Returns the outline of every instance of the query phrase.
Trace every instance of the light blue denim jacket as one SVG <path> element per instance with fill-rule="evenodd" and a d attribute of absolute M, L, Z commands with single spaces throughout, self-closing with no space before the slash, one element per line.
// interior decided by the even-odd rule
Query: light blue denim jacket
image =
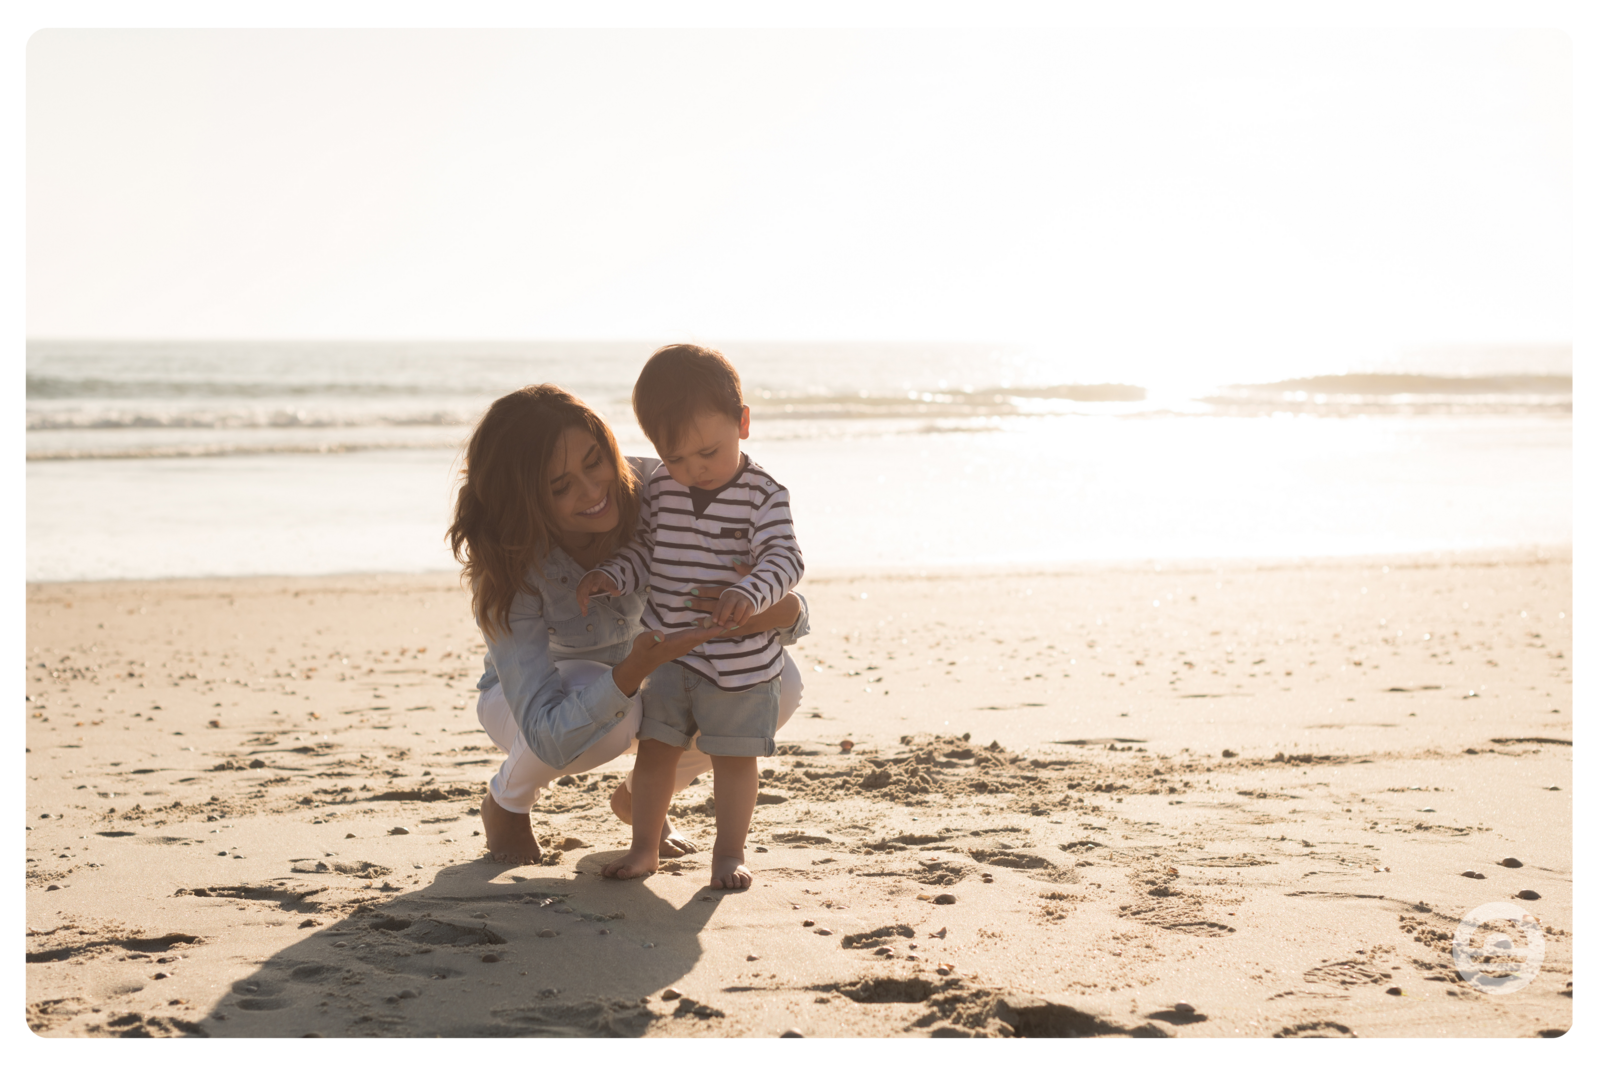
<path fill-rule="evenodd" d="M 562 549 L 553 546 L 543 565 L 544 573 L 530 572 L 528 578 L 536 593 L 520 593 L 512 602 L 508 633 L 485 634 L 485 670 L 476 687 L 484 692 L 498 683 L 529 748 L 547 765 L 558 768 L 574 760 L 625 718 L 631 700 L 617 688 L 610 669 L 583 689 L 567 693 L 554 663 L 577 658 L 617 666 L 627 657 L 636 636 L 642 632 L 643 593 L 591 599 L 587 616 L 581 613 L 575 597 L 576 586 L 585 571 Z M 793 626 L 779 632 L 781 644 L 792 644 L 809 633 L 809 610 L 801 596 L 801 612 Z M 660 460 L 629 459 L 641 476 L 647 478 Z"/>

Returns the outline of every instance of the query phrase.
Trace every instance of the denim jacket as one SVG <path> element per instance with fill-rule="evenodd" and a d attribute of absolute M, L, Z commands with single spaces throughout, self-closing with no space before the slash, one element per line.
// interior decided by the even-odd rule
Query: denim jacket
<path fill-rule="evenodd" d="M 486 634 L 485 670 L 477 686 L 483 692 L 498 684 L 529 747 L 545 764 L 558 769 L 574 760 L 626 717 L 631 699 L 617 688 L 610 669 L 583 689 L 567 693 L 553 663 L 561 660 L 582 659 L 617 666 L 627 657 L 635 637 L 642 632 L 643 593 L 591 599 L 587 616 L 580 612 L 575 595 L 577 583 L 585 571 L 562 549 L 553 546 L 543 565 L 543 575 L 532 571 L 528 577 L 537 594 L 520 593 L 513 601 L 509 621 L 510 633 Z M 792 627 L 778 631 L 781 644 L 793 644 L 809 632 L 809 608 L 801 596 L 801 613 Z M 635 468 L 646 464 L 634 459 Z"/>

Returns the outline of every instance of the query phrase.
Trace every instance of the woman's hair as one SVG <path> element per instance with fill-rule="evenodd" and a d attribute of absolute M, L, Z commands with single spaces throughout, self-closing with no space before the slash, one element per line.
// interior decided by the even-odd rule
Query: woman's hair
<path fill-rule="evenodd" d="M 652 354 L 637 378 L 632 397 L 634 411 L 644 433 L 663 453 L 674 448 L 685 430 L 698 415 L 710 412 L 726 414 L 736 422 L 740 420 L 743 403 L 739 374 L 720 352 L 692 344 L 675 344 L 662 347 Z"/>
<path fill-rule="evenodd" d="M 466 447 L 466 459 L 452 523 L 445 535 L 472 591 L 473 612 L 480 626 L 490 633 L 507 633 L 512 602 L 519 592 L 533 592 L 528 571 L 543 573 L 543 562 L 560 534 L 550 520 L 549 464 L 565 429 L 578 426 L 593 435 L 616 473 L 615 496 L 619 522 L 606 536 L 608 553 L 624 545 L 632 534 L 638 513 L 637 478 L 619 451 L 614 436 L 604 420 L 582 401 L 554 384 L 526 386 L 495 401 L 481 418 Z"/>

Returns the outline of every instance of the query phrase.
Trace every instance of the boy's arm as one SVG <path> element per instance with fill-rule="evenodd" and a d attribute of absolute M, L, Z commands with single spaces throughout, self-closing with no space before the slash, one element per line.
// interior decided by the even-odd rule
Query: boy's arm
<path fill-rule="evenodd" d="M 752 518 L 750 545 L 752 571 L 730 587 L 730 591 L 739 592 L 751 600 L 755 612 L 764 611 L 776 603 L 798 583 L 804 572 L 803 558 L 793 528 L 787 489 L 777 485 L 756 509 Z"/>
<path fill-rule="evenodd" d="M 617 595 L 626 595 L 648 586 L 650 577 L 650 562 L 653 552 L 656 500 L 656 494 L 646 485 L 640 505 L 638 519 L 633 539 L 605 561 L 586 574 L 585 579 L 591 574 L 602 574 L 614 584 Z"/>

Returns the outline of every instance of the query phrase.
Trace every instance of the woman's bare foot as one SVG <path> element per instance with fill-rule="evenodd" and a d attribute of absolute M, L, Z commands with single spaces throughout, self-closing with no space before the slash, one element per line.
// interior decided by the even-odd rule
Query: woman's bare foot
<path fill-rule="evenodd" d="M 723 856 L 713 854 L 710 887 L 714 888 L 740 890 L 750 887 L 753 881 L 751 873 L 744 864 L 744 857 L 741 853 L 737 855 Z"/>
<path fill-rule="evenodd" d="M 664 823 L 659 848 L 659 854 L 663 857 L 672 858 L 699 851 L 697 845 L 687 837 L 681 834 L 668 815 Z"/>
<path fill-rule="evenodd" d="M 480 805 L 480 812 L 483 823 L 487 847 L 493 860 L 518 865 L 538 863 L 543 853 L 532 832 L 530 815 L 524 813 L 520 814 L 505 810 L 486 793 Z"/>
<path fill-rule="evenodd" d="M 679 832 L 669 816 L 664 821 L 659 850 L 660 857 L 672 858 L 699 851 L 698 846 L 691 840 Z M 611 808 L 621 822 L 632 826 L 633 802 L 632 794 L 624 782 L 618 784 L 611 798 Z"/>
<path fill-rule="evenodd" d="M 649 875 L 658 869 L 659 857 L 654 851 L 631 849 L 623 858 L 605 866 L 602 871 L 603 877 L 621 879 L 631 879 Z"/>

